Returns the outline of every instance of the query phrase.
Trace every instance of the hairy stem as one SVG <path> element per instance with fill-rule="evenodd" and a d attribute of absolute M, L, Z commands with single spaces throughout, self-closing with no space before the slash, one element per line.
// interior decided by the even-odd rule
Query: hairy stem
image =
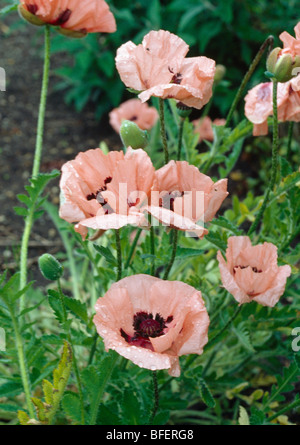
<path fill-rule="evenodd" d="M 160 121 L 161 135 L 163 146 L 165 162 L 166 165 L 169 161 L 169 156 L 167 142 L 166 131 L 165 126 L 164 107 L 164 100 L 160 98 L 159 99 L 159 109 Z"/>
<path fill-rule="evenodd" d="M 45 29 L 44 63 L 42 86 L 39 110 L 37 129 L 36 144 L 32 174 L 33 178 L 38 177 L 42 151 L 45 113 L 49 78 L 50 58 L 50 27 L 46 24 Z M 25 228 L 22 237 L 20 259 L 20 289 L 25 288 L 27 281 L 27 269 L 28 247 L 30 235 L 34 220 L 34 208 L 31 208 L 25 220 Z M 25 308 L 25 300 L 26 296 L 24 293 L 20 300 L 20 312 Z"/>
<path fill-rule="evenodd" d="M 251 77 L 254 72 L 264 53 L 267 47 L 271 48 L 273 44 L 274 39 L 273 36 L 269 36 L 264 42 L 261 46 L 258 52 L 252 62 L 246 74 L 243 79 L 238 91 L 232 104 L 227 117 L 225 127 L 228 127 L 230 123 L 234 113 L 241 98 L 244 90 Z"/>
<path fill-rule="evenodd" d="M 150 228 L 150 245 L 152 258 L 151 271 L 151 275 L 154 276 L 155 276 L 155 243 L 154 232 L 154 228 L 152 225 Z"/>
<path fill-rule="evenodd" d="M 158 388 L 157 375 L 156 371 L 152 371 L 153 387 L 154 402 L 153 407 L 149 421 L 150 426 L 152 424 L 158 409 L 159 405 L 159 393 Z"/>
<path fill-rule="evenodd" d="M 183 134 L 184 125 L 185 119 L 181 118 L 180 121 L 179 128 L 178 143 L 177 160 L 180 161 L 181 157 L 182 144 Z"/>
<path fill-rule="evenodd" d="M 248 232 L 249 236 L 255 231 L 259 223 L 262 218 L 268 202 L 270 193 L 273 189 L 275 184 L 278 166 L 278 150 L 279 146 L 278 129 L 277 91 L 278 84 L 277 80 L 273 80 L 273 134 L 272 155 L 272 159 L 271 178 L 265 194 L 264 200 L 261 207 L 259 212 L 257 215 L 255 220 L 251 226 Z"/>
<path fill-rule="evenodd" d="M 25 353 L 23 341 L 22 337 L 20 333 L 18 325 L 18 321 L 15 316 L 12 309 L 10 311 L 13 325 L 15 334 L 15 339 L 18 357 L 21 376 L 23 386 L 24 390 L 27 407 L 29 414 L 30 418 L 35 419 L 35 413 L 33 404 L 31 400 L 31 384 L 30 382 Z"/>
<path fill-rule="evenodd" d="M 116 241 L 117 257 L 118 268 L 117 271 L 117 281 L 119 281 L 122 277 L 122 256 L 121 245 L 120 234 L 120 230 L 118 229 L 115 230 L 116 237 Z"/>

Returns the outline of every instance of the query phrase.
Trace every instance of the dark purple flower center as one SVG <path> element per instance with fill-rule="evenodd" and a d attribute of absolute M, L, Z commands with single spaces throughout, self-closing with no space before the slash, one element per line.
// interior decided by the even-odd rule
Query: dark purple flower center
<path fill-rule="evenodd" d="M 60 26 L 67 22 L 69 19 L 71 15 L 72 11 L 69 9 L 67 9 L 61 13 L 55 20 L 50 23 L 55 26 Z"/>
<path fill-rule="evenodd" d="M 169 210 L 174 211 L 174 202 L 177 197 L 182 197 L 184 194 L 184 192 L 182 192 L 175 190 L 175 191 L 167 193 L 161 198 L 160 197 L 159 206 L 165 208 Z"/>
<path fill-rule="evenodd" d="M 181 73 L 174 73 L 174 72 L 169 66 L 168 69 L 170 72 L 170 73 L 174 74 L 172 78 L 170 83 L 178 84 L 180 85 L 182 81 L 183 77 Z"/>
<path fill-rule="evenodd" d="M 233 271 L 235 273 L 236 273 L 236 269 L 238 268 L 240 269 L 244 269 L 250 266 L 244 266 L 236 265 L 238 266 L 234 266 Z M 255 268 L 257 267 L 251 267 L 254 273 L 261 273 L 264 272 L 260 269 Z"/>
<path fill-rule="evenodd" d="M 169 316 L 166 320 L 158 313 L 156 313 L 155 318 L 152 313 L 143 312 L 139 312 L 134 315 L 133 319 L 134 335 L 132 336 L 128 335 L 122 328 L 120 331 L 121 335 L 125 340 L 129 344 L 138 346 L 153 350 L 153 348 L 149 338 L 155 338 L 160 336 L 164 334 L 164 330 L 167 326 L 173 320 L 173 316 Z"/>
<path fill-rule="evenodd" d="M 38 6 L 34 4 L 32 4 L 26 3 L 27 10 L 32 14 L 35 15 L 38 9 Z"/>
<path fill-rule="evenodd" d="M 107 184 L 111 182 L 112 181 L 112 177 L 107 177 L 104 181 L 104 185 L 97 190 L 96 193 L 92 193 L 86 196 L 86 199 L 89 201 L 96 199 L 99 204 L 105 209 L 105 214 L 109 214 L 113 213 L 113 211 L 109 205 L 108 205 L 106 200 L 103 197 L 101 193 L 102 192 L 107 190 Z"/>

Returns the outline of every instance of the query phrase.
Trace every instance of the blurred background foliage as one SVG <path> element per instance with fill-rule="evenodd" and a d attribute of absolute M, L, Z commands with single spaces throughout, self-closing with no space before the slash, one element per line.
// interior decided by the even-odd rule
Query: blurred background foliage
<path fill-rule="evenodd" d="M 69 39 L 53 32 L 52 53 L 66 53 L 71 56 L 71 63 L 67 62 L 54 72 L 59 78 L 55 88 L 64 92 L 65 101 L 74 107 L 76 111 L 80 111 L 89 103 L 94 103 L 96 119 L 99 119 L 109 111 L 131 96 L 126 90 L 117 73 L 114 59 L 118 47 L 129 40 L 138 44 L 150 30 L 165 29 L 178 35 L 190 45 L 189 56 L 203 55 L 215 59 L 217 63 L 225 65 L 227 69 L 225 80 L 219 85 L 215 94 L 212 114 L 224 116 L 229 108 L 237 88 L 250 63 L 263 41 L 272 33 L 275 37 L 275 46 L 279 44 L 278 35 L 285 30 L 293 34 L 293 29 L 299 18 L 295 16 L 298 0 L 263 0 L 256 2 L 249 0 L 175 0 L 169 1 L 149 0 L 107 0 L 117 22 L 117 32 L 113 34 L 91 34 L 83 39 Z M 251 81 L 251 86 L 264 80 L 264 65 L 262 62 Z M 1 5 L 6 5 L 10 2 L 1 0 Z"/>
<path fill-rule="evenodd" d="M 139 44 L 145 34 L 152 30 L 165 29 L 176 34 L 185 40 L 190 46 L 189 56 L 204 55 L 227 67 L 226 79 L 219 86 L 215 96 L 213 113 L 223 116 L 228 110 L 241 80 L 249 65 L 263 41 L 272 33 L 275 37 L 275 45 L 279 44 L 278 35 L 285 30 L 292 33 L 297 21 L 295 14 L 297 7 L 297 0 L 282 0 L 253 2 L 252 0 L 214 0 L 210 1 L 186 0 L 161 1 L 156 0 L 110 0 L 108 2 L 116 18 L 118 31 L 113 34 L 104 35 L 92 34 L 82 41 L 68 39 L 56 34 L 52 46 L 53 52 L 62 51 L 70 52 L 73 58 L 73 66 L 63 66 L 55 72 L 62 78 L 56 87 L 65 91 L 65 100 L 79 111 L 90 101 L 94 102 L 97 119 L 112 108 L 133 95 L 127 92 L 116 71 L 114 58 L 117 50 L 121 45 L 129 40 Z M 265 68 L 263 62 L 251 81 L 252 85 L 262 81 Z"/>

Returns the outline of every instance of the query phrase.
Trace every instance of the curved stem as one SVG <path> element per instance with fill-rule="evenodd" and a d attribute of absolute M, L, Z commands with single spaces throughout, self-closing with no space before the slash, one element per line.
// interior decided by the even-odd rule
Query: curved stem
<path fill-rule="evenodd" d="M 159 405 L 159 393 L 158 388 L 157 375 L 156 371 L 152 371 L 153 384 L 154 398 L 154 403 L 152 411 L 149 422 L 150 426 L 152 424 L 158 409 Z"/>
<path fill-rule="evenodd" d="M 181 117 L 179 126 L 178 147 L 177 156 L 177 160 L 180 161 L 181 157 L 182 144 L 183 132 L 185 119 L 182 119 Z"/>
<path fill-rule="evenodd" d="M 270 193 L 273 189 L 276 181 L 277 170 L 278 166 L 278 149 L 279 145 L 278 130 L 278 124 L 277 101 L 277 90 L 278 84 L 277 80 L 273 79 L 273 133 L 272 156 L 272 163 L 271 178 L 264 199 L 263 203 L 257 216 L 255 220 L 251 226 L 248 232 L 248 236 L 252 234 L 256 229 L 261 219 L 262 218 L 268 202 Z"/>
<path fill-rule="evenodd" d="M 50 27 L 46 24 L 45 29 L 44 65 L 42 85 L 37 130 L 36 144 L 32 177 L 36 177 L 39 172 L 43 140 L 44 123 L 46 106 L 47 94 L 49 78 L 50 58 Z M 20 289 L 25 288 L 27 281 L 27 269 L 28 247 L 30 235 L 34 220 L 34 208 L 31 208 L 25 220 L 25 228 L 23 234 L 21 245 L 20 262 Z M 23 294 L 20 300 L 20 312 L 25 308 L 25 296 L 27 295 Z"/>
<path fill-rule="evenodd" d="M 18 322 L 12 310 L 10 311 L 15 334 L 15 338 L 18 356 L 21 376 L 23 386 L 26 400 L 27 408 L 29 412 L 30 418 L 35 419 L 35 413 L 32 401 L 31 400 L 31 385 L 27 366 L 25 353 L 24 348 L 23 340 L 18 327 Z"/>
<path fill-rule="evenodd" d="M 246 74 L 243 79 L 238 91 L 232 104 L 230 109 L 226 120 L 225 127 L 228 127 L 231 121 L 234 112 L 242 96 L 244 90 L 251 77 L 262 57 L 266 48 L 268 47 L 271 48 L 273 44 L 274 39 L 273 36 L 269 36 L 264 42 L 261 46 L 258 52 L 252 62 Z"/>
<path fill-rule="evenodd" d="M 120 230 L 118 229 L 115 230 L 116 236 L 116 240 L 117 256 L 118 268 L 117 277 L 117 281 L 119 281 L 122 277 L 122 256 L 121 245 L 120 234 Z"/>
<path fill-rule="evenodd" d="M 176 256 L 177 247 L 178 241 L 178 230 L 175 229 L 173 233 L 173 247 L 171 256 L 170 261 L 166 269 L 163 279 L 166 280 L 167 280 L 169 273 L 175 260 Z"/>
<path fill-rule="evenodd" d="M 207 349 L 213 347 L 219 337 L 223 334 L 236 318 L 239 314 L 241 311 L 243 306 L 241 305 L 239 306 L 238 306 L 233 314 L 229 319 L 222 329 L 218 332 L 209 340 L 208 347 Z"/>
<path fill-rule="evenodd" d="M 165 164 L 167 164 L 169 161 L 169 156 L 167 142 L 165 126 L 164 109 L 164 100 L 160 98 L 159 99 L 159 109 L 160 121 L 161 135 L 163 146 L 165 160 Z"/>

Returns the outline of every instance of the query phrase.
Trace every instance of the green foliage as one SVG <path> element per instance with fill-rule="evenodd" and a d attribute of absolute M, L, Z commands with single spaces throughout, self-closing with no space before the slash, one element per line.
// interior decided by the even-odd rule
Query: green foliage
<path fill-rule="evenodd" d="M 53 372 L 53 383 L 45 379 L 43 380 L 42 385 L 44 396 L 44 401 L 36 397 L 31 398 L 34 404 L 36 409 L 39 423 L 52 425 L 57 411 L 64 393 L 70 375 L 72 364 L 72 351 L 70 345 L 65 341 L 60 361 L 57 368 Z M 22 425 L 34 424 L 38 421 L 32 421 L 24 411 L 19 411 L 18 416 L 19 420 Z"/>
<path fill-rule="evenodd" d="M 89 100 L 95 104 L 96 116 L 100 117 L 129 96 L 115 69 L 115 55 L 118 48 L 124 43 L 130 40 L 137 44 L 141 42 L 143 36 L 152 30 L 166 29 L 180 36 L 191 46 L 190 56 L 206 55 L 227 67 L 226 82 L 221 82 L 217 89 L 218 94 L 215 101 L 218 115 L 223 115 L 228 110 L 240 81 L 261 43 L 269 34 L 278 35 L 285 29 L 290 33 L 295 25 L 294 1 L 287 4 L 277 1 L 275 7 L 264 1 L 257 5 L 249 0 L 238 2 L 223 0 L 216 2 L 203 2 L 199 4 L 199 0 L 174 0 L 167 2 L 141 0 L 137 1 L 109 0 L 109 4 L 117 22 L 117 32 L 112 34 L 103 34 L 100 39 L 92 33 L 82 40 L 66 39 L 58 35 L 53 36 L 52 52 L 67 52 L 73 59 L 72 66 L 63 66 L 55 71 L 62 79 L 56 86 L 57 90 L 66 90 L 65 97 L 66 102 L 74 104 L 75 109 L 80 112 Z M 254 84 L 262 76 L 265 69 L 263 63 L 251 84 Z M 239 48 L 238 52 L 233 54 L 232 48 Z M 283 14 L 285 18 L 285 27 L 282 22 Z M 235 62 L 238 53 L 239 65 Z"/>

